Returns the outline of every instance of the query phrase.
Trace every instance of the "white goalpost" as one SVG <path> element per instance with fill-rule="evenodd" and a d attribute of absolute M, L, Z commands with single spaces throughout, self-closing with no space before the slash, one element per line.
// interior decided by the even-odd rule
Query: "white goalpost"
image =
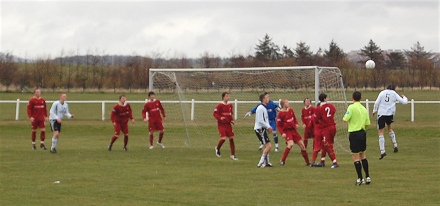
<path fill-rule="evenodd" d="M 255 139 L 255 145 L 258 145 L 252 129 L 254 118 L 250 117 L 245 118 L 244 114 L 259 103 L 258 96 L 264 92 L 268 92 L 273 100 L 277 102 L 281 99 L 288 99 L 295 112 L 297 119 L 301 122 L 301 110 L 303 106 L 303 99 L 307 97 L 316 105 L 320 93 L 326 93 L 329 98 L 329 102 L 335 105 L 337 112 L 335 118 L 337 126 L 337 133 L 335 143 L 335 149 L 340 149 L 345 152 L 349 152 L 347 137 L 347 125 L 341 121 L 347 107 L 346 95 L 341 73 L 338 67 L 300 66 L 294 67 L 264 67 L 242 68 L 149 68 L 149 88 L 156 93 L 156 97 L 162 101 L 167 112 L 167 121 L 164 122 L 168 136 L 173 136 L 175 141 L 191 146 L 204 146 L 218 136 L 216 121 L 212 115 L 213 109 L 221 100 L 221 93 L 226 91 L 230 93 L 232 103 L 234 107 L 235 124 L 234 131 L 236 136 L 248 136 Z M 303 135 L 301 127 L 299 134 Z M 280 143 L 285 142 L 281 138 Z"/>

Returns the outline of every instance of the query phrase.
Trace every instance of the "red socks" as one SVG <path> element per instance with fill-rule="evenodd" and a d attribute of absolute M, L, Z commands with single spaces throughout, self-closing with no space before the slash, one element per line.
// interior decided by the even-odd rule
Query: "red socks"
<path fill-rule="evenodd" d="M 306 137 L 303 142 L 304 142 L 304 145 L 306 149 L 308 144 L 308 139 Z"/>
<path fill-rule="evenodd" d="M 40 131 L 40 138 L 42 142 L 45 141 L 45 131 Z"/>
<path fill-rule="evenodd" d="M 158 142 L 161 143 L 162 141 L 163 135 L 164 137 L 164 132 L 160 132 L 159 134 L 159 138 Z"/>
<path fill-rule="evenodd" d="M 230 146 L 231 150 L 231 155 L 235 155 L 235 147 L 234 140 L 233 139 L 229 139 Z"/>
<path fill-rule="evenodd" d="M 333 162 L 333 164 L 338 164 L 336 160 L 336 156 L 332 147 L 326 147 L 326 151 L 328 152 L 330 158 Z"/>
<path fill-rule="evenodd" d="M 315 162 L 319 151 L 315 151 L 315 149 L 312 153 L 312 162 L 314 163 Z"/>
<path fill-rule="evenodd" d="M 284 162 L 285 162 L 288 155 L 291 149 L 291 148 L 286 147 L 286 148 L 283 154 L 281 161 Z"/>
<path fill-rule="evenodd" d="M 225 141 L 226 140 L 222 139 L 220 140 L 219 141 L 217 147 L 218 151 L 220 149 Z"/>
<path fill-rule="evenodd" d="M 116 140 L 118 137 L 119 136 L 114 135 L 116 136 L 113 136 L 111 140 L 110 145 L 114 145 L 113 144 Z"/>
<path fill-rule="evenodd" d="M 309 158 L 306 150 L 301 150 L 301 153 L 306 163 L 309 164 L 310 162 L 309 163 Z"/>
<path fill-rule="evenodd" d="M 32 142 L 35 142 L 36 138 L 36 131 L 32 131 L 31 138 L 32 138 Z"/>
<path fill-rule="evenodd" d="M 149 139 L 150 146 L 153 146 L 153 140 L 154 136 L 152 132 L 151 134 L 150 132 Z"/>
<path fill-rule="evenodd" d="M 320 161 L 323 165 L 325 162 L 326 152 L 324 148 L 322 151 L 321 149 L 321 161 Z"/>
<path fill-rule="evenodd" d="M 128 137 L 126 134 L 124 137 L 124 148 L 128 147 L 127 146 L 128 141 Z"/>

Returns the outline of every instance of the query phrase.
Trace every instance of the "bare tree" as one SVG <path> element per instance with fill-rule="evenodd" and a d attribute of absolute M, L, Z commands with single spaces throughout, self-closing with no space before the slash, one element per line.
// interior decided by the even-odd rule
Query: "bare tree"
<path fill-rule="evenodd" d="M 17 65 L 14 61 L 14 56 L 10 53 L 9 52 L 5 54 L 1 53 L 0 56 L 0 82 L 5 86 L 7 91 L 9 90 L 10 85 L 14 83 L 15 79 L 15 73 L 16 75 L 18 69 Z"/>

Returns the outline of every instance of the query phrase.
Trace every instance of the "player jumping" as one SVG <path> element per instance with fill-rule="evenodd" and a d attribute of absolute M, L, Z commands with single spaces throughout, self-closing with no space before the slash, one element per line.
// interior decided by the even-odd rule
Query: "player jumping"
<path fill-rule="evenodd" d="M 375 102 L 372 115 L 374 116 L 377 112 L 377 124 L 379 139 L 379 143 L 381 154 L 379 159 L 383 159 L 386 155 L 385 146 L 384 132 L 385 124 L 387 125 L 388 132 L 394 147 L 394 153 L 398 153 L 398 146 L 396 141 L 396 137 L 394 131 L 391 126 L 394 121 L 393 117 L 396 111 L 396 101 L 403 104 L 407 104 L 408 100 L 404 95 L 400 96 L 395 92 L 395 85 L 388 85 L 386 89 L 380 92 Z"/>

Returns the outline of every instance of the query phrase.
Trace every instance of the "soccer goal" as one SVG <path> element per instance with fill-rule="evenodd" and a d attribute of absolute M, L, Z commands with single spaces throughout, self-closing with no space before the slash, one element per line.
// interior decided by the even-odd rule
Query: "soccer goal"
<path fill-rule="evenodd" d="M 232 103 L 234 107 L 234 116 L 235 120 L 234 131 L 236 137 L 248 137 L 255 141 L 255 145 L 258 146 L 258 142 L 253 131 L 254 116 L 244 117 L 245 113 L 255 107 L 259 102 L 259 94 L 266 92 L 270 93 L 271 100 L 277 102 L 281 99 L 287 99 L 291 102 L 291 106 L 294 110 L 297 118 L 301 124 L 301 110 L 303 106 L 303 98 L 309 97 L 315 105 L 318 100 L 319 93 L 327 93 L 331 103 L 337 108 L 336 118 L 337 132 L 335 149 L 348 152 L 347 125 L 342 121 L 347 105 L 345 90 L 340 69 L 335 67 L 299 66 L 300 67 L 265 67 L 243 68 L 149 68 L 149 89 L 155 91 L 157 97 L 162 101 L 167 113 L 167 119 L 165 125 L 168 136 L 174 136 L 176 141 L 183 141 L 185 145 L 203 146 L 215 144 L 218 136 L 216 120 L 212 115 L 215 106 L 221 102 L 221 93 L 226 91 L 230 93 Z M 280 139 L 280 145 L 284 145 L 284 140 Z M 303 135 L 302 126 L 299 130 Z"/>

